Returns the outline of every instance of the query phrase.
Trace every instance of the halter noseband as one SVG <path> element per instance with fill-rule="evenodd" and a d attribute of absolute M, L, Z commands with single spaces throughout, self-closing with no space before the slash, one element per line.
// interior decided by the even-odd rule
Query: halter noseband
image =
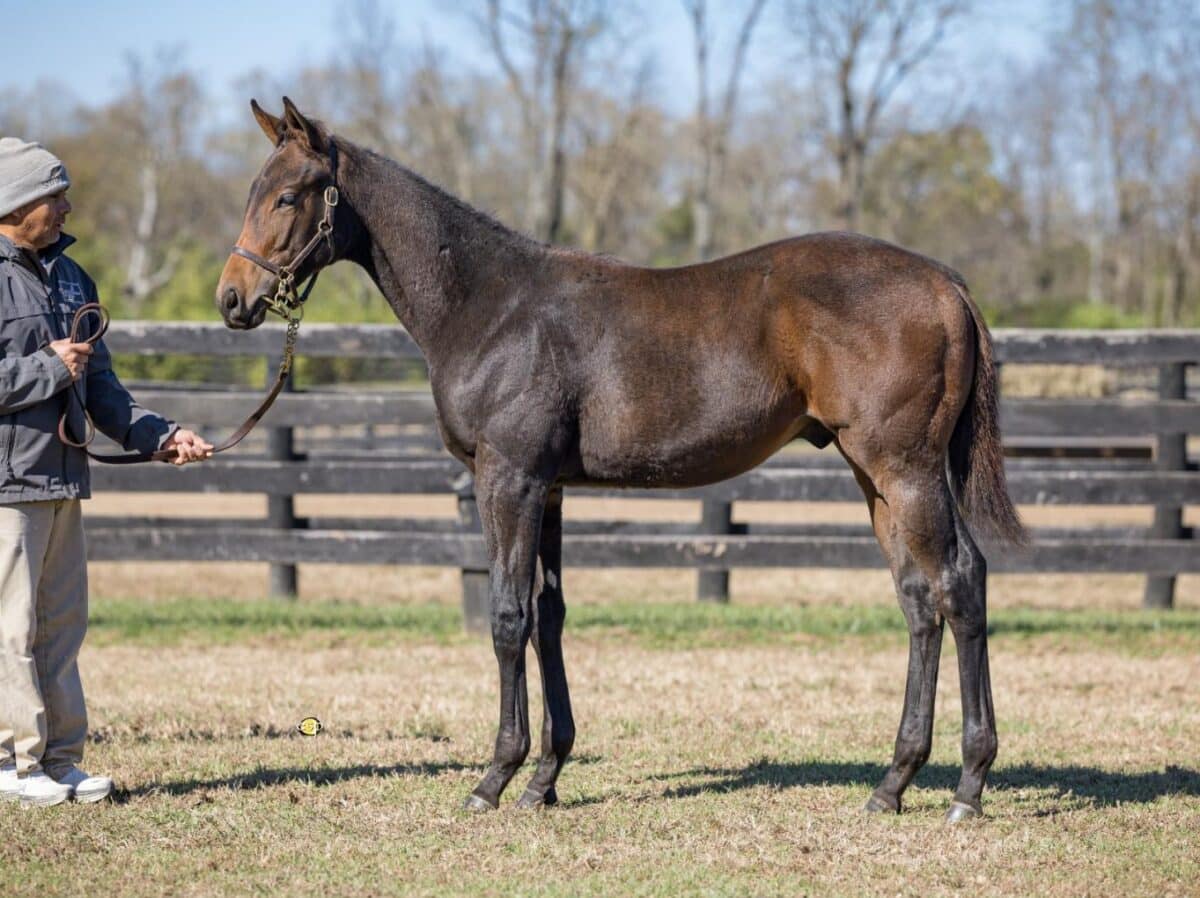
<path fill-rule="evenodd" d="M 274 295 L 265 301 L 269 310 L 290 322 L 302 318 L 302 306 L 315 285 L 320 269 L 314 270 L 302 292 L 298 292 L 294 274 L 322 241 L 328 243 L 332 255 L 335 250 L 333 239 L 333 216 L 339 201 L 339 193 L 336 184 L 338 158 L 336 144 L 330 138 L 330 160 L 332 177 L 335 183 L 326 187 L 323 194 L 324 212 L 315 234 L 291 261 L 285 265 L 280 266 L 249 250 L 237 245 L 232 248 L 232 253 L 248 260 L 276 276 L 277 284 Z"/>

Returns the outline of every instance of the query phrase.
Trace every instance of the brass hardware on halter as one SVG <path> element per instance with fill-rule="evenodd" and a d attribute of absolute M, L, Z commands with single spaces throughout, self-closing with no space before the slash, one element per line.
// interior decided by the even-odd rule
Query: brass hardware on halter
<path fill-rule="evenodd" d="M 294 349 L 299 329 L 303 316 L 303 305 L 299 304 L 289 308 L 286 316 L 287 320 L 284 349 L 278 374 L 279 379 L 286 378 L 292 367 Z"/>

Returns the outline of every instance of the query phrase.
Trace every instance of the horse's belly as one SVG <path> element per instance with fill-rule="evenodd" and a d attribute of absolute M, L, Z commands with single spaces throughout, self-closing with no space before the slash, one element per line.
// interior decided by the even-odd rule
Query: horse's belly
<path fill-rule="evenodd" d="M 584 485 L 654 488 L 686 488 L 706 485 L 736 476 L 755 467 L 796 436 L 808 420 L 790 409 L 780 407 L 755 411 L 744 407 L 737 414 L 698 416 L 682 426 L 661 426 L 629 429 L 617 417 L 596 428 L 581 427 L 578 470 L 567 476 L 566 481 Z"/>

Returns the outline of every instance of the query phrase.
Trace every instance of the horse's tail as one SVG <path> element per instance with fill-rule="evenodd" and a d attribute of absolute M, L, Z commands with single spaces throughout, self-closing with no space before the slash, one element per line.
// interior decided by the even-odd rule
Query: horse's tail
<path fill-rule="evenodd" d="M 973 321 L 976 347 L 974 376 L 969 398 L 956 423 L 949 446 L 949 460 L 951 485 L 963 514 L 984 533 L 1013 545 L 1025 545 L 1030 538 L 1008 494 L 999 426 L 998 391 L 991 336 L 978 308 L 961 279 L 955 278 L 955 286 Z"/>

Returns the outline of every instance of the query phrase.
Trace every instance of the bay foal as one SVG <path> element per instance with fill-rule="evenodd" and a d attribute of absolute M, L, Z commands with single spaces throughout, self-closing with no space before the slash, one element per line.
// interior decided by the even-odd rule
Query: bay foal
<path fill-rule="evenodd" d="M 239 248 L 278 267 L 313 240 L 329 210 L 327 186 L 340 192 L 332 232 L 294 273 L 298 279 L 342 258 L 367 270 L 426 357 L 440 431 L 448 449 L 473 472 L 490 567 L 491 626 L 500 682 L 500 723 L 491 767 L 466 801 L 470 809 L 492 809 L 530 750 L 525 658 L 528 641 L 538 656 L 545 700 L 539 763 L 518 804 L 529 808 L 556 802 L 555 784 L 576 734 L 560 644 L 565 612 L 561 583 L 562 490 L 564 486 L 693 487 L 739 475 L 797 437 L 838 447 L 863 490 L 878 540 L 889 563 L 910 635 L 907 687 L 892 765 L 866 805 L 872 811 L 900 811 L 902 793 L 929 755 L 940 647 L 946 621 L 956 639 L 963 711 L 962 775 L 947 816 L 952 821 L 982 814 L 981 794 L 997 745 L 988 668 L 984 560 L 964 521 L 1016 543 L 1025 535 L 1006 490 L 997 422 L 996 386 L 989 333 L 959 274 L 934 261 L 883 242 L 848 233 L 820 233 L 777 242 L 702 265 L 656 270 L 534 242 L 443 192 L 402 166 L 330 133 L 285 101 L 281 119 L 251 106 L 274 149 L 251 186 Z M 217 289 L 216 303 L 228 327 L 244 329 L 260 325 L 279 277 L 244 254 L 230 256 Z"/>

